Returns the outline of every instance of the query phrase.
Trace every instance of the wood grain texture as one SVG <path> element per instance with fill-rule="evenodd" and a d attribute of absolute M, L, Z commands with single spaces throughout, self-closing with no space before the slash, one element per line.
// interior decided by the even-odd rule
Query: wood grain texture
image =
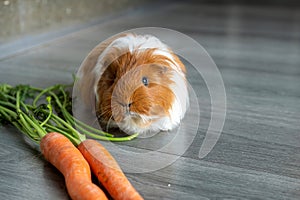
<path fill-rule="evenodd" d="M 188 79 L 197 96 L 201 112 L 199 129 L 195 132 L 196 125 L 188 122 L 197 114 L 191 109 L 183 125 L 182 137 L 167 149 L 159 150 L 175 138 L 176 132 L 158 134 L 150 138 L 134 140 L 126 143 L 117 143 L 119 147 L 130 152 L 146 152 L 157 151 L 157 157 L 146 157 L 139 162 L 158 163 L 166 159 L 175 157 L 176 161 L 165 167 L 148 173 L 127 173 L 129 179 L 140 193 L 147 199 L 300 199 L 300 45 L 300 9 L 296 7 L 292 8 L 226 5 L 205 5 L 173 2 L 167 5 L 155 6 L 114 18 L 107 22 L 94 25 L 60 37 L 42 45 L 19 52 L 3 57 L 0 61 L 0 81 L 12 84 L 32 84 L 36 86 L 47 86 L 56 83 L 71 83 L 72 77 L 89 51 L 100 42 L 116 33 L 132 28 L 144 26 L 154 26 L 170 28 L 183 32 L 198 41 L 208 52 L 217 64 L 224 81 L 227 98 L 227 113 L 224 129 L 217 144 L 207 157 L 201 160 L 197 157 L 206 132 L 211 115 L 211 102 L 207 88 L 201 76 L 193 71 L 193 67 L 188 65 Z M 10 127 L 1 127 L 0 132 L 0 199 L 68 199 L 62 175 L 43 159 L 39 152 L 31 149 L 16 130 Z M 112 154 L 125 166 L 134 161 L 128 157 L 121 157 L 116 149 L 111 148 Z M 184 150 L 186 144 L 188 147 L 183 156 L 177 157 Z"/>

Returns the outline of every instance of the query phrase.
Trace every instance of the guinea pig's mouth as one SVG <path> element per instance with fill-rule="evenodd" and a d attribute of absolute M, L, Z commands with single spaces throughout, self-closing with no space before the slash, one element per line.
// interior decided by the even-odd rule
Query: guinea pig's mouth
<path fill-rule="evenodd" d="M 129 112 L 125 113 L 125 115 L 123 121 L 122 119 L 123 123 L 128 123 L 132 125 L 139 126 L 137 127 L 144 128 L 150 126 L 154 119 L 153 118 L 146 115 L 139 114 L 134 112 Z"/>

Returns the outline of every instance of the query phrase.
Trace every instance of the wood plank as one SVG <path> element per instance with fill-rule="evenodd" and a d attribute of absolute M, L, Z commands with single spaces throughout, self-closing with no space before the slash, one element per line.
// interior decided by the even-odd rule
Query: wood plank
<path fill-rule="evenodd" d="M 299 8 L 258 7 L 192 4 L 181 2 L 173 2 L 166 6 L 152 7 L 88 27 L 19 53 L 13 53 L 0 59 L 0 82 L 30 84 L 43 87 L 58 83 L 70 83 L 72 79 L 71 74 L 76 71 L 89 51 L 101 41 L 121 31 L 140 26 L 156 26 L 170 28 L 180 31 L 190 36 L 203 45 L 216 63 L 222 75 L 227 95 L 227 114 L 224 129 L 218 142 L 212 151 L 202 161 L 197 157 L 209 124 L 211 115 L 211 102 L 209 93 L 204 80 L 193 67 L 188 64 L 188 79 L 197 97 L 200 109 L 200 117 L 199 130 L 194 122 L 198 114 L 195 109 L 190 109 L 182 124 L 180 132 L 161 133 L 148 138 L 135 140 L 125 143 L 116 143 L 117 147 L 127 151 L 124 156 L 118 149 L 110 147 L 108 143 L 104 143 L 115 156 L 123 167 L 139 170 L 141 166 L 149 170 L 165 161 L 176 161 L 171 164 L 155 171 L 144 173 L 127 173 L 130 180 L 146 199 L 295 199 L 299 199 L 300 191 L 300 114 L 300 56 L 300 21 Z M 25 143 L 19 133 L 10 127 L 1 127 L 0 132 L 0 196 L 6 199 L 68 199 L 62 175 L 43 159 L 41 155 Z M 146 153 L 153 152 L 141 160 L 135 160 L 134 153 Z M 166 146 L 179 134 L 172 146 Z M 194 98 L 192 105 L 197 104 Z"/>

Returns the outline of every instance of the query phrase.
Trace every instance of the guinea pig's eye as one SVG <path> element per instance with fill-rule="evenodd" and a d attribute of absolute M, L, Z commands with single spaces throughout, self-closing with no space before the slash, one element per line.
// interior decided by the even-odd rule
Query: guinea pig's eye
<path fill-rule="evenodd" d="M 148 78 L 146 77 L 142 77 L 142 83 L 146 86 L 148 86 L 149 85 Z"/>

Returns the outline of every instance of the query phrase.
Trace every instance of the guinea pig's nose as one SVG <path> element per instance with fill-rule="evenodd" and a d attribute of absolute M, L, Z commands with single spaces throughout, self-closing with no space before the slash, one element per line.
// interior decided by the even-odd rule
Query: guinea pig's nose
<path fill-rule="evenodd" d="M 127 103 L 129 104 L 125 105 L 126 112 L 129 113 L 130 112 L 130 108 L 132 104 L 133 103 Z"/>
<path fill-rule="evenodd" d="M 126 104 L 126 103 L 117 102 L 121 105 L 121 106 L 126 108 L 130 108 L 132 104 L 132 102 Z"/>
<path fill-rule="evenodd" d="M 125 108 L 126 115 L 127 114 L 130 112 L 130 108 L 132 104 L 133 103 L 127 103 L 129 104 L 125 104 L 121 105 Z"/>

